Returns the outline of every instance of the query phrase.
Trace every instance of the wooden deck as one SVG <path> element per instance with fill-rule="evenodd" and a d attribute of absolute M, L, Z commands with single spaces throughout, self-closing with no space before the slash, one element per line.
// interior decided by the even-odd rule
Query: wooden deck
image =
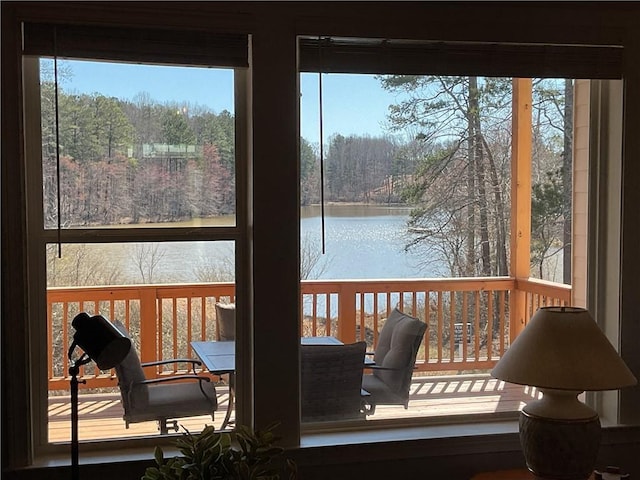
<path fill-rule="evenodd" d="M 478 375 L 434 376 L 414 377 L 411 392 L 409 407 L 406 411 L 402 406 L 377 406 L 375 414 L 368 419 L 384 419 L 418 417 L 430 417 L 496 413 L 519 411 L 530 399 L 539 395 L 534 388 L 507 384 L 485 374 Z M 156 422 L 146 422 L 132 425 L 126 430 L 122 416 L 123 412 L 120 402 L 119 393 L 85 394 L 81 392 L 79 410 L 79 437 L 81 441 L 146 436 L 158 434 Z M 49 400 L 49 440 L 53 443 L 66 442 L 70 441 L 70 402 L 68 396 L 51 396 Z M 191 431 L 199 431 L 204 425 L 213 424 L 218 428 L 221 424 L 228 401 L 228 391 L 226 386 L 219 386 L 219 409 L 213 422 L 210 416 L 194 417 L 179 420 L 179 424 Z"/>

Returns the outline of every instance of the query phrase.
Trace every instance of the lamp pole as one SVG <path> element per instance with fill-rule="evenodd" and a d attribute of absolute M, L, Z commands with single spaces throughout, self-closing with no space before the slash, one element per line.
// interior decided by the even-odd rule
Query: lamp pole
<path fill-rule="evenodd" d="M 71 361 L 69 369 L 69 373 L 71 377 L 70 383 L 71 401 L 71 454 L 72 458 L 71 469 L 71 480 L 79 480 L 79 449 L 78 426 L 79 421 L 78 400 L 79 384 L 87 382 L 84 380 L 78 380 L 79 371 L 81 366 L 91 361 L 87 354 L 83 354 L 80 358 L 75 361 Z M 72 356 L 72 353 L 76 346 L 74 341 L 69 351 L 69 360 Z"/>
<path fill-rule="evenodd" d="M 101 371 L 110 369 L 122 362 L 130 350 L 131 342 L 128 338 L 106 319 L 99 315 L 90 316 L 85 312 L 81 312 L 73 319 L 72 324 L 76 331 L 73 338 L 73 342 L 68 351 L 71 400 L 71 454 L 72 458 L 71 469 L 71 480 L 79 480 L 79 451 L 78 428 L 79 419 L 78 410 L 78 387 L 80 383 L 87 383 L 83 380 L 78 380 L 80 367 L 93 360 Z M 75 347 L 80 347 L 83 352 L 78 359 L 73 360 Z"/>

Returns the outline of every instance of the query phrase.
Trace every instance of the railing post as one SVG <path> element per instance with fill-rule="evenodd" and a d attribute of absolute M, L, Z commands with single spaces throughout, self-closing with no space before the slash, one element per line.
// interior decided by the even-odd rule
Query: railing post
<path fill-rule="evenodd" d="M 141 362 L 148 362 L 156 360 L 159 358 L 157 350 L 158 346 L 157 337 L 157 289 L 148 287 L 140 290 L 140 354 Z M 148 368 L 146 372 L 147 376 L 152 378 L 156 376 L 155 370 Z"/>
<path fill-rule="evenodd" d="M 511 207 L 511 277 L 515 279 L 515 287 L 512 291 L 510 300 L 509 325 L 510 340 L 513 341 L 525 326 L 526 302 L 526 296 L 524 292 L 517 290 L 517 278 L 528 278 L 530 274 L 531 201 L 531 147 L 532 125 L 532 79 L 518 78 L 513 78 L 512 112 Z"/>
<path fill-rule="evenodd" d="M 337 327 L 338 337 L 343 343 L 351 343 L 355 342 L 356 336 L 356 289 L 349 283 L 343 283 L 339 289 L 338 308 L 338 323 Z"/>

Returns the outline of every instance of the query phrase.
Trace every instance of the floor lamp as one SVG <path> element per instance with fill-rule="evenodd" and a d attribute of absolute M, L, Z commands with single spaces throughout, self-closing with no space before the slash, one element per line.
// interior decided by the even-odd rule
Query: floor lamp
<path fill-rule="evenodd" d="M 105 318 L 99 315 L 90 316 L 83 311 L 73 319 L 72 324 L 75 330 L 72 344 L 69 349 L 68 356 L 70 362 L 69 373 L 71 378 L 70 382 L 71 400 L 71 453 L 72 457 L 71 472 L 72 480 L 79 480 L 79 451 L 78 428 L 78 384 L 86 382 L 78 379 L 80 367 L 94 360 L 100 370 L 108 370 L 119 364 L 127 355 L 131 346 L 131 340 L 125 336 L 110 322 Z M 77 347 L 81 348 L 83 352 L 79 358 L 73 360 L 74 352 Z"/>

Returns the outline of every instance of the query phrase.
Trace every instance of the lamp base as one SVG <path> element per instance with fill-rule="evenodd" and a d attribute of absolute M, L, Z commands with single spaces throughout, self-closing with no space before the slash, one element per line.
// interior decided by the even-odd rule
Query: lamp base
<path fill-rule="evenodd" d="M 601 430 L 600 422 L 597 414 L 592 418 L 567 420 L 541 417 L 522 411 L 520 415 L 520 439 L 528 469 L 538 478 L 542 479 L 565 480 L 587 480 L 595 467 L 600 442 Z"/>

